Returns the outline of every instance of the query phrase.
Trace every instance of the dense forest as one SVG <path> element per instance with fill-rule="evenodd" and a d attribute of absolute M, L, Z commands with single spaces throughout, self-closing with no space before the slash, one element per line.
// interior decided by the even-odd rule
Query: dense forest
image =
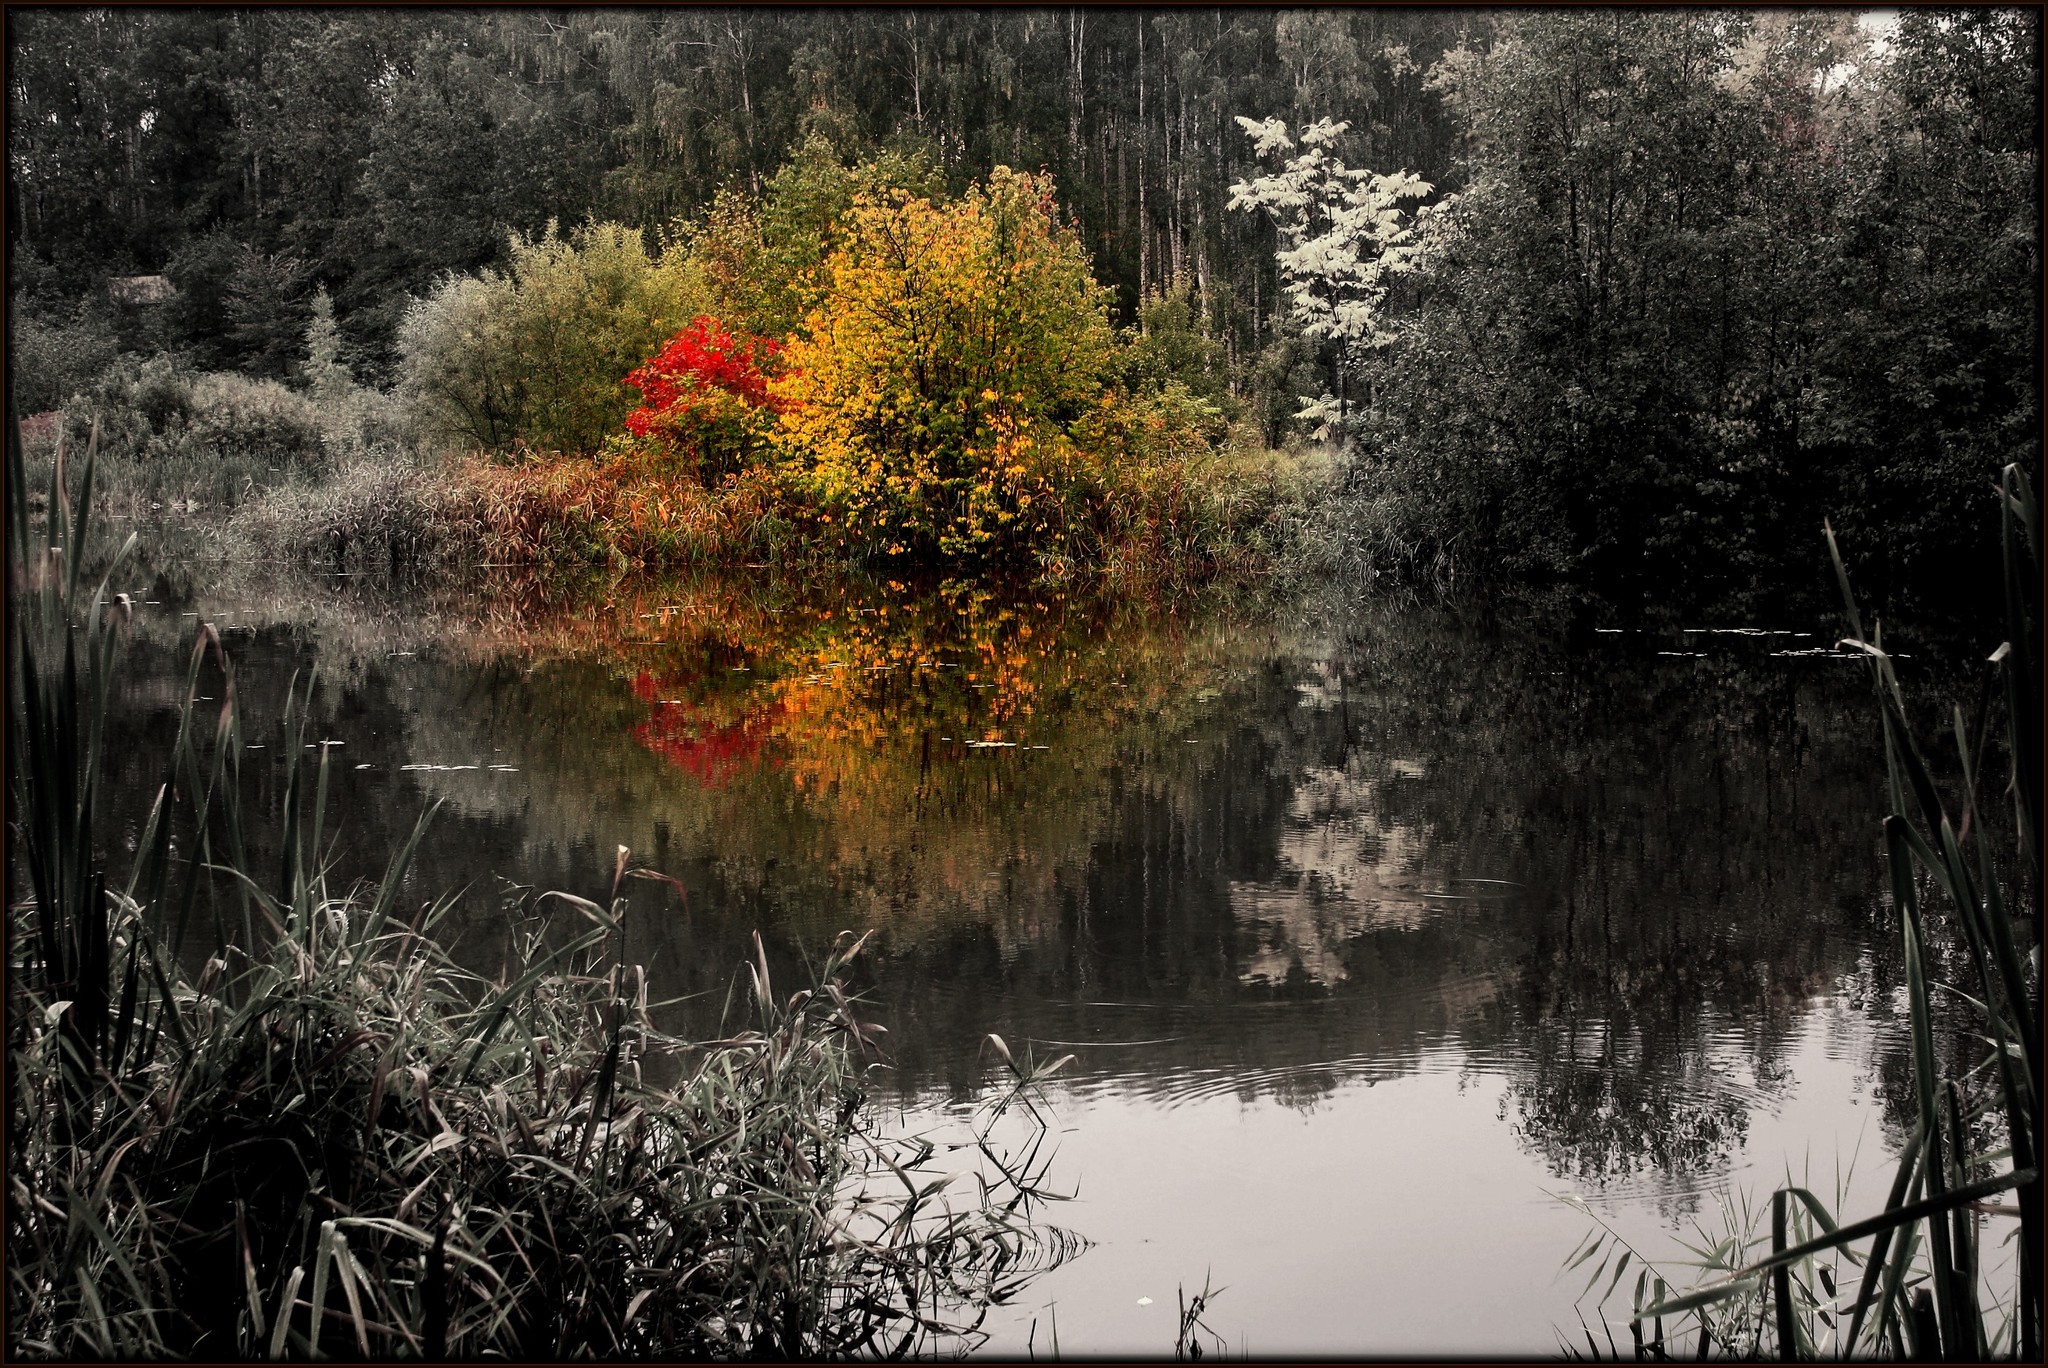
<path fill-rule="evenodd" d="M 317 312 L 333 359 L 373 386 L 401 379 L 406 313 L 452 278 L 508 263 L 508 236 L 606 222 L 641 230 L 649 248 L 704 232 L 720 201 L 772 202 L 779 169 L 820 146 L 845 164 L 910 158 L 956 197 L 1004 167 L 1045 174 L 1118 324 L 1174 334 L 1172 375 L 1271 447 L 1321 438 L 1341 449 L 1347 554 L 1408 564 L 1722 587 L 1814 572 L 1823 515 L 1908 581 L 1949 572 L 1984 542 L 1983 491 L 2004 463 L 2038 459 L 2039 32 L 2029 11 L 1910 9 L 1886 26 L 1845 11 L 1336 9 L 51 9 L 9 10 L 10 317 L 17 408 L 59 407 L 122 353 L 302 385 Z M 1362 227 L 1363 188 L 1402 173 L 1405 198 Z M 156 298 L 109 281 L 162 274 L 175 292 Z"/>
<path fill-rule="evenodd" d="M 507 233 L 595 217 L 656 228 L 701 209 L 722 185 L 760 186 L 813 129 L 849 151 L 892 143 L 929 148 L 958 185 L 1000 164 L 1052 171 L 1105 281 L 1116 283 L 1126 312 L 1146 290 L 1187 277 L 1236 339 L 1260 339 L 1275 287 L 1269 240 L 1255 222 L 1223 213 L 1228 185 L 1256 164 L 1233 115 L 1352 118 L 1358 160 L 1448 173 L 1457 134 L 1423 76 L 1443 53 L 1491 28 L 1478 14 L 1453 10 L 778 9 L 438 10 L 32 10 L 13 13 L 10 162 L 17 192 L 8 228 L 21 283 L 78 290 L 109 274 L 156 272 L 220 286 L 222 313 L 180 320 L 189 340 L 231 360 L 261 344 L 259 316 L 295 345 L 316 284 L 325 284 L 364 357 L 384 364 L 405 294 L 497 258 Z"/>

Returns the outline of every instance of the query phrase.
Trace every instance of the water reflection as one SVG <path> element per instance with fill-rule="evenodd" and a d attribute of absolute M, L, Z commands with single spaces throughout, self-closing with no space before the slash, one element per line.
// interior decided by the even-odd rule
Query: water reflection
<path fill-rule="evenodd" d="M 1683 1197 L 1728 1168 L 1756 1116 L 1786 1096 L 1789 1052 L 1817 1002 L 1860 993 L 1855 1030 L 1885 1036 L 1888 943 L 1873 921 L 1879 777 L 1857 675 L 1832 658 L 1788 655 L 1785 638 L 1594 633 L 1569 605 L 1481 609 L 1382 604 L 1344 612 L 1146 614 L 1039 591 L 879 583 L 803 586 L 722 582 L 610 585 L 564 604 L 512 584 L 469 604 L 324 602 L 170 605 L 142 655 L 120 754 L 140 785 L 149 748 L 168 742 L 176 612 L 241 608 L 257 628 L 234 639 L 251 740 L 273 721 L 292 669 L 320 666 L 314 729 L 347 743 L 333 806 L 348 816 L 339 868 L 370 870 L 431 799 L 445 803 L 415 876 L 422 895 L 469 881 L 461 953 L 501 954 L 505 931 L 496 878 L 602 896 L 617 843 L 685 883 L 689 897 L 641 895 L 632 940 L 680 1014 L 714 1013 L 756 927 L 791 966 L 847 927 L 879 930 L 862 985 L 890 1030 L 898 1096 L 974 1097 L 987 1077 L 976 1043 L 990 1030 L 1041 1054 L 1076 1053 L 1069 1092 L 1193 1110 L 1224 1096 L 1314 1117 L 1339 1091 L 1424 1075 L 1497 1080 L 1491 1119 L 1557 1179 Z M 1416 1115 L 1418 1128 L 1471 1123 Z M 275 779 L 252 760 L 254 791 Z"/>

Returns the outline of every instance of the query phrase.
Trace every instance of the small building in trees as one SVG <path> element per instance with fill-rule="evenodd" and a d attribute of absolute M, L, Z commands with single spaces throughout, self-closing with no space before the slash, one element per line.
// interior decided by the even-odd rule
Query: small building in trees
<path fill-rule="evenodd" d="M 141 307 L 163 303 L 173 298 L 176 292 L 168 276 L 159 274 L 108 278 L 107 292 L 111 301 L 117 305 L 129 307 Z"/>

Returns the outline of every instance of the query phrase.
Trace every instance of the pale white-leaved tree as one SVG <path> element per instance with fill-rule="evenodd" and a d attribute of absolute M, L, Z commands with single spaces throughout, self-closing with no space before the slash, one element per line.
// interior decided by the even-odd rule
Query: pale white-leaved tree
<path fill-rule="evenodd" d="M 1346 167 L 1332 149 L 1350 124 L 1325 118 L 1300 130 L 1298 145 L 1280 118 L 1257 120 L 1239 116 L 1236 121 L 1252 139 L 1261 160 L 1279 160 L 1278 170 L 1233 184 L 1228 208 L 1234 211 L 1263 211 L 1275 224 L 1281 242 L 1276 256 L 1293 320 L 1306 338 L 1336 344 L 1336 391 L 1305 400 L 1296 417 L 1311 424 L 1319 441 L 1342 433 L 1350 418 L 1349 378 L 1374 350 L 1390 342 L 1394 335 L 1384 312 L 1390 279 L 1418 265 L 1426 243 L 1423 221 L 1443 206 L 1416 206 L 1434 187 L 1406 170 L 1387 175 Z"/>

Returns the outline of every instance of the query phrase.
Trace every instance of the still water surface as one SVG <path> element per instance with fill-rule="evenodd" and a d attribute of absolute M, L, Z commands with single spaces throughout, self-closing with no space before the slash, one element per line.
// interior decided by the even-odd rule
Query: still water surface
<path fill-rule="evenodd" d="M 1826 621 L 1616 626 L 1598 605 L 1377 603 L 1343 608 L 1147 613 L 1040 593 L 859 583 L 827 589 L 704 583 L 610 587 L 555 604 L 514 587 L 455 605 L 335 586 L 289 596 L 262 584 L 180 599 L 160 584 L 134 647 L 119 762 L 141 790 L 172 733 L 192 624 L 222 623 L 237 667 L 252 796 L 274 802 L 286 680 L 317 668 L 312 734 L 334 741 L 338 875 L 375 872 L 429 802 L 443 803 L 412 876 L 419 898 L 468 884 L 457 935 L 463 956 L 494 966 L 507 941 L 502 881 L 604 897 L 620 843 L 689 890 L 635 897 L 629 954 L 707 1031 L 757 928 L 786 983 L 843 928 L 876 930 L 861 982 L 892 1049 L 879 1097 L 916 1126 L 968 1111 L 997 1084 L 986 1033 L 1042 1058 L 1074 1054 L 1049 1096 L 1059 1141 L 1052 1219 L 1092 1243 L 990 1320 L 992 1353 L 1163 1354 L 1173 1349 L 1177 1288 L 1224 1287 L 1207 1318 L 1233 1353 L 1549 1353 L 1578 1330 L 1579 1277 L 1555 1275 L 1587 1225 L 1554 1194 L 1579 1193 L 1644 1249 L 1662 1252 L 1726 1191 L 1764 1193 L 1790 1170 L 1827 1191 L 1854 1159 L 1852 1208 L 1881 1202 L 1903 1061 L 1892 947 L 1876 899 L 1882 777 L 1862 669 L 1825 651 Z"/>

